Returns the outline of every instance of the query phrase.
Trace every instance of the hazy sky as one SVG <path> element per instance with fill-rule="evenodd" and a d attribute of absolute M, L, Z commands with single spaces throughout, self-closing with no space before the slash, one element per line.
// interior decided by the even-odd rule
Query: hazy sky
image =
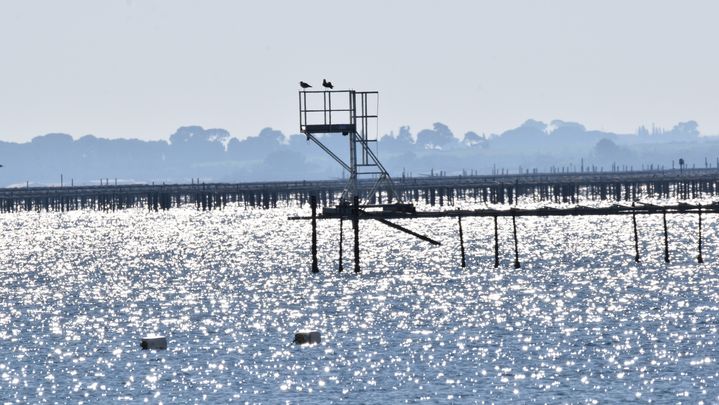
<path fill-rule="evenodd" d="M 297 133 L 297 82 L 302 79 L 318 86 L 325 76 L 339 88 L 380 91 L 380 133 L 408 124 L 415 131 L 441 120 L 459 135 L 469 130 L 490 133 L 515 127 L 528 118 L 577 120 L 591 128 L 632 132 L 640 125 L 670 127 L 680 120 L 697 120 L 703 133 L 719 134 L 719 23 L 719 2 L 714 0 L 488 1 L 289 1 L 68 0 L 62 1 L 0 0 L 0 140 L 23 141 L 47 132 L 65 132 L 77 137 L 90 133 L 104 137 L 136 137 L 144 139 L 166 139 L 180 125 L 226 128 L 236 137 L 255 135 L 267 125 L 289 133 Z"/>

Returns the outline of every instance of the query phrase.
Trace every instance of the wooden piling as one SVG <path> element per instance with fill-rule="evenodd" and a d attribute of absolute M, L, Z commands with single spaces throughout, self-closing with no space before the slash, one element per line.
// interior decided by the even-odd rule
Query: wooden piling
<path fill-rule="evenodd" d="M 498 219 L 496 215 L 494 217 L 494 238 L 495 242 L 494 247 L 494 266 L 495 268 L 499 267 L 499 248 L 498 227 Z"/>
<path fill-rule="evenodd" d="M 668 230 L 666 218 L 666 209 L 664 209 L 663 212 L 663 216 L 664 238 L 664 259 L 666 263 L 670 262 L 669 252 L 668 237 Z"/>
<path fill-rule="evenodd" d="M 518 242 L 516 226 L 516 219 L 515 215 L 512 215 L 513 234 L 514 242 L 514 251 L 515 255 L 514 264 L 514 268 L 517 269 L 521 267 L 520 264 L 518 257 Z"/>
<path fill-rule="evenodd" d="M 634 236 L 635 258 L 635 262 L 640 262 L 640 261 L 638 234 L 636 216 L 636 212 L 632 211 L 632 215 L 633 229 Z M 632 207 L 634 207 L 636 203 L 632 203 Z"/>
<path fill-rule="evenodd" d="M 697 259 L 698 263 L 702 264 L 704 261 L 703 262 L 702 251 L 702 215 L 701 217 L 702 209 L 701 204 L 699 204 L 698 207 L 698 254 Z"/>
<path fill-rule="evenodd" d="M 319 273 L 317 255 L 317 226 L 316 222 L 317 212 L 317 199 L 314 195 L 310 197 L 311 214 L 312 238 L 311 254 L 312 252 L 312 273 Z"/>
<path fill-rule="evenodd" d="M 461 215 L 458 215 L 459 233 L 460 243 L 461 263 L 461 267 L 464 268 L 466 267 L 465 254 L 465 249 L 463 239 L 463 232 L 461 219 Z"/>

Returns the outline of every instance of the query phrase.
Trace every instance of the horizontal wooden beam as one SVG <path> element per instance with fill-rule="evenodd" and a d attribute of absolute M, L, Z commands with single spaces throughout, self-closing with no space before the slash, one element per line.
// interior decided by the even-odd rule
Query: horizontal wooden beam
<path fill-rule="evenodd" d="M 361 219 L 410 219 L 456 217 L 458 216 L 467 217 L 539 217 L 562 216 L 585 216 L 636 215 L 659 214 L 666 212 L 668 214 L 698 214 L 701 206 L 702 213 L 719 213 L 719 203 L 704 205 L 681 204 L 660 206 L 656 205 L 638 205 L 634 207 L 621 205 L 614 205 L 607 207 L 587 207 L 581 206 L 566 208 L 545 207 L 532 209 L 487 209 L 465 210 L 429 211 L 410 213 L 400 213 L 388 211 L 374 212 L 369 215 L 361 216 Z M 317 219 L 336 219 L 343 216 L 340 214 L 322 214 Z M 311 219 L 310 217 L 300 216 L 287 218 L 293 220 Z"/>

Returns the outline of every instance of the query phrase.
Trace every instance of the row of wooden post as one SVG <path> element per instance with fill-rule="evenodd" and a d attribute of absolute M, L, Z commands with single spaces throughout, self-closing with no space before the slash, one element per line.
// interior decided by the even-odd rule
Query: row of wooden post
<path fill-rule="evenodd" d="M 698 207 L 698 251 L 697 260 L 700 264 L 704 263 L 702 252 L 702 209 L 700 204 Z M 499 267 L 499 246 L 498 219 L 496 215 L 494 217 L 494 268 Z M 512 220 L 514 247 L 514 269 L 521 267 L 518 254 L 518 244 L 516 222 L 516 217 L 512 214 Z M 664 243 L 664 258 L 666 263 L 670 262 L 668 238 L 668 229 L 666 217 L 666 209 L 663 213 Z M 634 235 L 635 261 L 640 263 L 638 232 L 637 228 L 636 213 L 632 212 L 632 218 Z M 459 228 L 460 245 L 461 263 L 461 267 L 466 267 L 465 251 L 463 239 L 463 233 L 462 229 L 461 216 L 458 216 Z"/>
<path fill-rule="evenodd" d="M 493 217 L 494 221 L 494 266 L 495 268 L 499 267 L 500 262 L 499 259 L 499 243 L 498 222 L 498 218 L 496 215 Z M 513 214 L 512 217 L 513 238 L 514 246 L 514 268 L 517 269 L 521 267 L 519 260 L 518 249 L 518 242 L 516 222 L 516 218 Z"/>
<path fill-rule="evenodd" d="M 494 257 L 494 266 L 495 268 L 499 267 L 499 245 L 498 222 L 497 216 L 494 216 Z M 519 260 L 518 249 L 518 240 L 517 235 L 516 220 L 514 215 L 512 215 L 513 236 L 514 246 L 514 268 L 517 269 L 521 267 Z M 458 215 L 461 262 L 461 267 L 466 267 L 465 250 L 464 246 L 462 224 L 461 219 L 461 215 Z"/>
<path fill-rule="evenodd" d="M 354 197 L 351 213 L 351 217 L 354 239 L 354 272 L 357 273 L 361 272 L 360 265 L 359 227 L 359 201 L 358 197 Z M 312 243 L 311 247 L 312 261 L 312 273 L 319 273 L 317 254 L 317 199 L 314 195 L 310 197 L 312 234 Z M 343 272 L 343 219 L 340 218 L 339 260 L 339 271 Z"/>
<path fill-rule="evenodd" d="M 359 252 L 359 202 L 356 196 L 352 204 L 351 216 L 354 238 L 354 273 L 360 273 Z M 312 273 L 319 273 L 317 257 L 317 200 L 315 196 L 310 196 L 312 232 Z M 499 246 L 498 217 L 493 215 L 494 225 L 494 268 L 499 267 Z M 514 244 L 514 269 L 521 268 L 518 252 L 518 242 L 516 222 L 516 216 L 512 215 L 513 240 Z M 703 263 L 702 248 L 702 213 L 700 204 L 698 208 L 698 254 L 697 259 L 698 263 Z M 466 256 L 461 215 L 458 215 L 458 220 L 460 244 L 461 267 L 466 268 Z M 666 217 L 666 209 L 662 213 L 664 233 L 664 258 L 666 263 L 670 262 L 668 238 L 668 229 Z M 640 262 L 638 231 L 637 227 L 636 212 L 632 212 L 632 221 L 634 237 L 635 261 Z M 339 258 L 339 271 L 343 272 L 343 219 L 340 217 Z"/>
<path fill-rule="evenodd" d="M 702 252 L 702 209 L 700 204 L 698 210 L 698 251 L 697 260 L 700 264 L 704 263 Z M 666 209 L 663 213 L 664 243 L 664 258 L 666 263 L 670 262 L 668 238 L 668 229 L 666 217 Z M 516 225 L 516 217 L 512 214 L 512 220 L 515 258 L 514 259 L 514 268 L 521 268 L 518 255 L 518 245 Z M 636 217 L 636 213 L 632 214 L 634 236 L 635 256 L 635 261 L 639 263 L 640 259 L 638 234 Z M 494 216 L 495 246 L 494 245 L 495 257 L 494 268 L 499 267 L 499 248 L 498 233 L 497 216 Z M 462 260 L 461 259 L 462 267 L 465 267 L 464 248 L 462 238 L 461 221 L 460 223 L 460 236 Z"/>
<path fill-rule="evenodd" d="M 700 204 L 698 207 L 698 249 L 697 262 L 701 264 L 704 263 L 702 252 L 702 208 Z M 662 217 L 664 237 L 664 259 L 665 263 L 669 263 L 670 259 L 668 237 L 668 228 L 666 216 L 666 208 L 662 213 Z M 636 216 L 636 212 L 632 212 L 632 217 L 634 238 L 635 256 L 635 262 L 640 262 L 639 243 L 637 225 Z M 634 206 L 633 202 L 632 206 Z"/>

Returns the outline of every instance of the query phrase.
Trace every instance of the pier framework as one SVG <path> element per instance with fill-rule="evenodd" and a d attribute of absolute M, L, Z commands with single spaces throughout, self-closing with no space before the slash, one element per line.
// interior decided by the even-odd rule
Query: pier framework
<path fill-rule="evenodd" d="M 311 198 L 311 216 L 293 216 L 289 220 L 312 220 L 312 272 L 319 272 L 317 265 L 317 220 L 340 220 L 339 272 L 343 270 L 342 243 L 342 224 L 344 220 L 352 221 L 354 238 L 354 271 L 360 273 L 360 252 L 359 226 L 360 220 L 375 220 L 396 230 L 403 232 L 434 245 L 442 244 L 429 236 L 420 234 L 389 220 L 403 219 L 456 218 L 458 223 L 458 234 L 460 250 L 460 267 L 466 267 L 466 256 L 462 223 L 462 218 L 473 217 L 493 218 L 494 228 L 494 268 L 499 267 L 500 263 L 498 222 L 500 217 L 511 219 L 514 258 L 513 263 L 514 268 L 521 268 L 518 244 L 516 217 L 527 217 L 632 216 L 632 236 L 634 244 L 634 260 L 640 263 L 639 234 L 637 228 L 637 215 L 662 215 L 663 228 L 664 262 L 670 262 L 667 214 L 675 214 L 692 215 L 697 217 L 697 263 L 703 264 L 702 215 L 719 213 L 719 201 L 704 205 L 684 203 L 661 205 L 647 203 L 617 204 L 600 207 L 574 206 L 560 208 L 554 207 L 526 208 L 504 208 L 458 209 L 438 211 L 401 211 L 375 207 L 361 207 L 356 198 L 353 204 L 343 209 L 328 211 L 318 215 L 316 209 L 316 199 Z"/>
<path fill-rule="evenodd" d="M 358 180 L 357 186 L 369 205 L 393 204 L 397 201 L 396 194 L 405 202 L 424 203 L 432 207 L 452 206 L 462 201 L 511 206 L 521 201 L 551 203 L 581 204 L 590 201 L 625 202 L 644 200 L 688 200 L 717 197 L 719 193 L 719 172 L 715 169 L 596 173 L 584 173 L 472 176 L 399 177 L 393 181 L 394 193 L 381 186 L 370 192 L 376 183 L 374 179 Z M 200 210 L 221 209 L 230 203 L 268 209 L 280 206 L 309 204 L 310 196 L 316 196 L 319 207 L 335 207 L 341 199 L 347 184 L 342 180 L 184 184 L 151 184 L 30 187 L 0 188 L 0 212 L 39 211 L 64 211 L 86 209 L 109 211 L 130 208 L 141 208 L 159 210 L 190 206 Z"/>
<path fill-rule="evenodd" d="M 702 212 L 719 213 L 719 202 L 704 207 L 685 203 L 661 205 L 641 203 L 642 199 L 672 199 L 685 200 L 717 195 L 717 170 L 696 171 L 691 174 L 693 178 L 683 177 L 691 173 L 683 171 L 683 160 L 679 171 L 657 172 L 568 173 L 545 175 L 494 176 L 490 179 L 474 176 L 461 176 L 402 180 L 396 185 L 372 150 L 367 133 L 367 119 L 376 119 L 377 115 L 367 114 L 367 94 L 379 96 L 377 92 L 334 91 L 302 91 L 299 96 L 300 130 L 304 133 L 349 173 L 349 180 L 336 206 L 325 203 L 322 213 L 317 215 L 317 194 L 310 197 L 311 217 L 290 217 L 291 220 L 310 220 L 312 224 L 312 273 L 319 272 L 317 257 L 317 219 L 338 219 L 340 227 L 339 271 L 343 270 L 342 241 L 343 220 L 351 220 L 354 237 L 354 271 L 360 273 L 360 250 L 359 229 L 361 220 L 375 220 L 389 227 L 435 245 L 441 244 L 430 236 L 418 233 L 389 220 L 456 217 L 458 224 L 461 267 L 466 267 L 462 217 L 490 217 L 494 219 L 495 267 L 499 267 L 498 217 L 510 217 L 512 222 L 515 268 L 520 268 L 516 218 L 532 216 L 587 216 L 632 215 L 635 261 L 640 262 L 639 239 L 636 222 L 636 215 L 662 213 L 664 229 L 665 261 L 670 262 L 666 214 L 698 214 L 698 262 L 703 264 L 702 247 Z M 472 200 L 487 204 L 511 206 L 501 208 L 463 209 L 418 211 L 414 205 L 423 198 L 427 205 L 454 205 L 455 200 Z M 313 133 L 330 134 L 341 133 L 349 138 L 349 164 L 326 146 Z M 532 201 L 565 203 L 572 207 L 547 207 L 524 209 L 513 207 L 521 199 Z M 374 170 L 363 174 L 374 175 L 376 179 L 366 193 L 360 192 L 359 175 L 363 167 L 370 167 Z M 603 207 L 580 206 L 581 201 L 596 200 L 631 201 L 631 206 L 617 203 Z M 333 107 L 332 95 L 348 96 L 347 107 Z M 322 102 L 309 107 L 308 96 L 322 96 Z M 339 112 L 340 119 L 333 118 Z M 358 161 L 358 152 L 362 159 Z"/>

